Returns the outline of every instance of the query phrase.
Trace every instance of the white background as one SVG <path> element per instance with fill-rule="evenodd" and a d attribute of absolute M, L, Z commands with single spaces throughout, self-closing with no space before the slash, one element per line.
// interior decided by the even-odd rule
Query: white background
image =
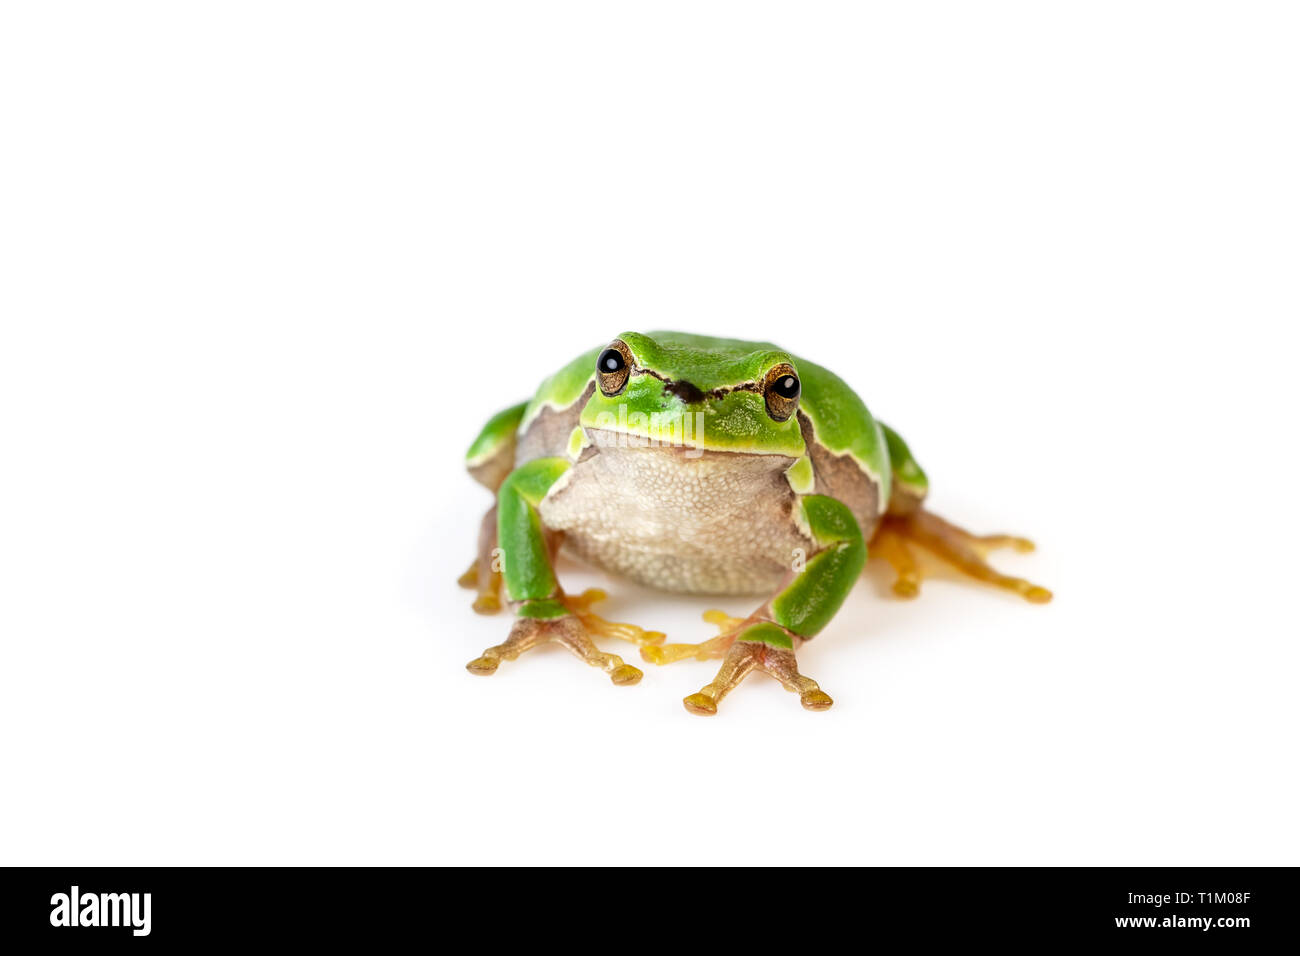
<path fill-rule="evenodd" d="M 1300 200 L 1296 8 L 1282 3 L 656 3 L 637 4 L 9 3 L 0 17 L 0 448 L 0 759 L 0 862 L 35 864 L 370 863 L 800 863 L 1297 864 L 1295 372 Z M 463 472 L 462 454 L 483 421 L 570 357 L 624 331 L 663 327 L 772 340 L 835 369 L 906 436 L 932 477 L 934 510 L 975 529 L 1031 533 L 1041 551 L 1001 563 L 1056 590 L 1046 608 L 953 580 L 932 581 L 916 603 L 892 600 L 881 577 L 861 585 L 800 662 L 837 701 L 829 713 L 807 713 L 772 680 L 754 676 L 709 721 L 687 715 L 679 700 L 711 678 L 715 663 L 681 662 L 622 689 L 556 648 L 535 652 L 483 680 L 462 669 L 510 623 L 474 615 L 457 584 L 490 497 Z M 718 602 L 651 593 L 566 563 L 566 585 L 610 587 L 606 613 L 697 642 L 713 633 L 698 614 Z"/>

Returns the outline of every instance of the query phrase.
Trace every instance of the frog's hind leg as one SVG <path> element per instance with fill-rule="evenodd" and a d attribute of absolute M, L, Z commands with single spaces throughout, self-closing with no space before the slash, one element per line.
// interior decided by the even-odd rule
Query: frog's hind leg
<path fill-rule="evenodd" d="M 480 614 L 496 614 L 501 608 L 500 591 L 502 580 L 500 565 L 500 552 L 497 545 L 497 507 L 495 504 L 485 515 L 481 523 L 476 557 L 468 569 L 457 581 L 461 586 L 478 591 L 472 608 Z"/>
<path fill-rule="evenodd" d="M 483 427 L 466 455 L 466 465 L 472 477 L 495 495 L 515 465 L 516 435 L 527 404 L 521 403 L 494 415 Z M 463 587 L 478 591 L 473 607 L 477 613 L 494 614 L 501 609 L 500 591 L 501 585 L 500 553 L 497 549 L 497 507 L 495 503 L 481 521 L 476 557 L 467 571 L 460 576 L 458 583 Z"/>
<path fill-rule="evenodd" d="M 910 546 L 914 543 L 971 577 L 1019 594 L 1032 603 L 1046 603 L 1052 599 L 1051 591 L 1023 579 L 1002 574 L 987 562 L 989 551 L 1009 547 L 1021 552 L 1034 551 L 1034 544 L 1026 538 L 1005 534 L 975 535 L 924 509 L 923 504 L 928 492 L 928 478 L 899 434 L 887 425 L 879 423 L 890 457 L 892 484 L 887 510 L 871 541 L 871 554 L 886 559 L 895 572 L 894 592 L 903 597 L 915 597 L 919 592 L 923 574 Z"/>
<path fill-rule="evenodd" d="M 896 531 L 887 523 L 882 523 L 871 542 L 870 553 L 873 557 L 883 558 L 893 569 L 895 576 L 893 588 L 896 595 L 906 598 L 912 598 L 919 594 L 921 578 L 921 571 L 912 552 L 907 543 L 906 537 Z"/>
<path fill-rule="evenodd" d="M 1048 603 L 1052 598 L 1051 591 L 1026 580 L 998 572 L 987 560 L 988 552 L 1007 547 L 1023 553 L 1034 551 L 1034 544 L 1026 538 L 1005 534 L 975 535 L 922 508 L 918 507 L 909 514 L 885 516 L 873 542 L 873 549 L 889 561 L 897 574 L 894 591 L 903 596 L 913 596 L 919 592 L 921 573 L 908 547 L 909 542 L 916 544 L 973 578 L 1016 593 L 1032 603 Z"/>

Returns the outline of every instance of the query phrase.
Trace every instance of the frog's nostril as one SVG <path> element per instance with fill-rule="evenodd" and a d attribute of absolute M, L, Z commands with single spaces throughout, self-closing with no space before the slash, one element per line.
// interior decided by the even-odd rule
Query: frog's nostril
<path fill-rule="evenodd" d="M 665 384 L 664 391 L 674 395 L 686 403 L 691 404 L 702 402 L 706 396 L 704 392 L 690 382 L 684 381 L 674 381 Z"/>

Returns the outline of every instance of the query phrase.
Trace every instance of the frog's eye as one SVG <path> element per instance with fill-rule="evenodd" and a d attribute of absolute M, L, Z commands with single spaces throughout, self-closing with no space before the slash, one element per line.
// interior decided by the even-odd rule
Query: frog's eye
<path fill-rule="evenodd" d="M 801 389 L 799 378 L 794 368 L 785 362 L 769 370 L 764 379 L 763 394 L 768 414 L 775 421 L 784 422 L 792 416 L 797 408 Z"/>
<path fill-rule="evenodd" d="M 622 391 L 628 380 L 633 363 L 630 351 L 622 341 L 615 340 L 610 346 L 601 352 L 597 359 L 596 366 L 597 379 L 602 393 L 608 397 L 612 397 Z"/>

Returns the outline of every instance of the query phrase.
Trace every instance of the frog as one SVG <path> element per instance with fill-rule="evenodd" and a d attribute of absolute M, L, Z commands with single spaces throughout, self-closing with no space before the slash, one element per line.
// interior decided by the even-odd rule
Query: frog
<path fill-rule="evenodd" d="M 485 676 L 542 644 L 559 644 L 621 686 L 637 685 L 644 671 L 599 647 L 593 638 L 618 638 L 637 646 L 643 662 L 659 666 L 688 659 L 721 661 L 713 681 L 682 700 L 691 715 L 714 716 L 722 699 L 755 672 L 773 676 L 810 711 L 826 711 L 834 702 L 815 680 L 799 672 L 797 652 L 830 624 L 873 556 L 892 568 L 892 593 L 903 598 L 918 597 L 925 573 L 917 551 L 932 555 L 967 577 L 1041 605 L 1053 599 L 1049 589 L 996 570 L 988 558 L 993 549 L 1034 550 L 1030 539 L 1010 534 L 974 534 L 927 509 L 929 479 L 901 434 L 872 416 L 859 394 L 832 371 L 769 343 L 660 330 L 622 333 L 580 355 L 541 382 L 532 398 L 497 413 L 483 427 L 466 454 L 467 470 L 496 497 L 480 523 L 476 553 L 460 584 L 475 591 L 473 610 L 490 615 L 508 606 L 514 618 L 506 639 L 468 663 L 468 672 Z M 667 643 L 665 633 L 604 619 L 591 610 L 606 594 L 598 588 L 568 595 L 558 581 L 554 565 L 560 552 L 662 592 L 754 597 L 762 603 L 739 618 L 717 608 L 703 615 L 719 633 L 698 643 Z"/>

